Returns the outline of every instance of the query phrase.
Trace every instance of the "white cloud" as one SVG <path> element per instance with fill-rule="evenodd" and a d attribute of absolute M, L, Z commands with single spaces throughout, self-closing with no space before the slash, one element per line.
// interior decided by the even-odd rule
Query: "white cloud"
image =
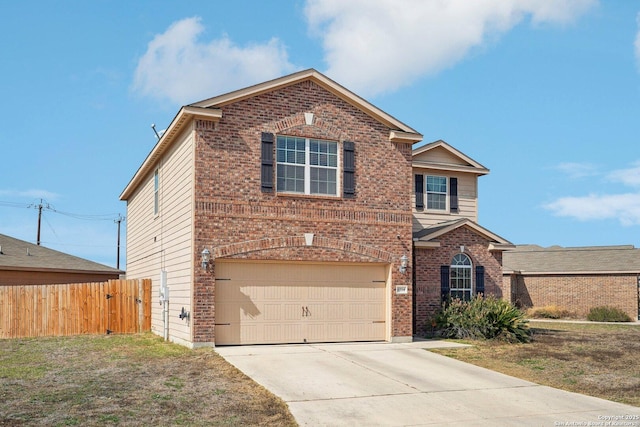
<path fill-rule="evenodd" d="M 4 197 L 19 198 L 38 199 L 42 199 L 46 201 L 51 201 L 57 199 L 59 196 L 59 194 L 46 190 L 40 189 L 16 190 L 4 190 L 0 189 L 0 196 Z"/>
<path fill-rule="evenodd" d="M 623 225 L 640 225 L 640 193 L 631 192 L 619 194 L 591 194 L 587 196 L 569 197 L 562 197 L 543 206 L 546 209 L 552 211 L 555 215 L 574 218 L 582 221 L 612 219 L 616 219 Z M 607 180 L 620 183 L 630 187 L 640 187 L 640 161 L 636 161 L 631 168 L 615 170 L 606 175 Z M 571 165 L 579 165 L 568 163 L 567 171 L 572 169 Z"/>
<path fill-rule="evenodd" d="M 618 182 L 622 183 L 628 186 L 635 187 L 640 187 L 640 161 L 636 161 L 631 168 L 617 170 L 610 173 L 608 177 L 611 181 Z"/>
<path fill-rule="evenodd" d="M 147 51 L 139 60 L 135 72 L 133 89 L 143 95 L 160 99 L 164 98 L 183 105 L 280 76 L 294 71 L 296 67 L 289 63 L 285 46 L 275 37 L 265 43 L 248 45 L 243 47 L 236 46 L 227 36 L 205 42 L 199 38 L 205 29 L 197 16 L 174 22 L 164 33 L 156 35 L 148 45 Z"/>
<path fill-rule="evenodd" d="M 640 193 L 626 193 L 628 194 L 608 195 L 592 195 L 581 197 L 564 197 L 546 205 L 544 207 L 552 211 L 559 216 L 570 217 L 584 221 L 593 220 L 616 219 L 623 225 L 640 225 Z"/>
<path fill-rule="evenodd" d="M 584 13 L 595 4 L 597 0 L 485 0 L 479 1 L 457 0 L 308 0 L 305 11 L 312 33 L 321 38 L 328 67 L 327 74 L 356 92 L 368 95 L 391 91 L 409 84 L 421 76 L 433 74 L 453 65 L 465 57 L 474 48 L 480 47 L 489 39 L 508 31 L 528 16 L 533 23 L 567 23 Z"/>
<path fill-rule="evenodd" d="M 557 165 L 555 168 L 563 173 L 567 174 L 571 178 L 575 179 L 582 178 L 597 175 L 597 169 L 594 165 L 587 163 L 564 162 Z"/>

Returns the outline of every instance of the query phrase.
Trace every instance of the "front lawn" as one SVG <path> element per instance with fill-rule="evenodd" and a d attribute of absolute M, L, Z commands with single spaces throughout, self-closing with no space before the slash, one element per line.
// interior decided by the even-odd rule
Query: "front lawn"
<path fill-rule="evenodd" d="M 525 344 L 512 344 L 496 341 L 465 341 L 473 347 L 454 349 L 440 349 L 432 351 L 451 357 L 509 375 L 544 385 L 640 407 L 640 364 L 637 359 L 640 354 L 640 326 L 625 324 L 602 324 L 530 321 L 533 341 Z"/>
<path fill-rule="evenodd" d="M 288 426 L 296 424 L 285 403 L 237 370 L 211 349 L 192 350 L 165 342 L 159 337 L 149 334 L 135 335 L 86 336 L 0 340 L 0 426 L 103 426 L 116 425 L 139 426 L 245 426 Z"/>

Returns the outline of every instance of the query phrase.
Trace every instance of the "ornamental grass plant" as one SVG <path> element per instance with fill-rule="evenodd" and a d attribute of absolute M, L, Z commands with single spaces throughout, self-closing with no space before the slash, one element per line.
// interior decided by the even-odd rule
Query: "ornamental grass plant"
<path fill-rule="evenodd" d="M 510 342 L 529 342 L 531 335 L 525 313 L 520 310 L 509 302 L 492 296 L 475 296 L 469 302 L 456 299 L 445 302 L 436 318 L 436 327 L 440 335 L 446 338 L 469 339 L 498 339 Z"/>
<path fill-rule="evenodd" d="M 587 318 L 589 321 L 610 322 L 631 322 L 632 320 L 628 314 L 618 308 L 609 306 L 599 306 L 591 308 L 589 314 L 588 312 Z"/>

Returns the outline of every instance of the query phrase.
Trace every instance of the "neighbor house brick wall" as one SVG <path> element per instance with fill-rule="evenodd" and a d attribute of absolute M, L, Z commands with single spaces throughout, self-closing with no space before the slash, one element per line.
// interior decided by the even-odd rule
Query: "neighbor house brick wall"
<path fill-rule="evenodd" d="M 220 107 L 224 115 L 218 123 L 195 121 L 195 238 L 193 252 L 194 263 L 199 264 L 201 250 L 207 246 L 216 256 L 263 260 L 368 262 L 392 264 L 392 285 L 406 285 L 410 289 L 407 295 L 393 295 L 391 303 L 391 337 L 407 337 L 412 335 L 412 300 L 411 265 L 403 275 L 397 271 L 398 260 L 404 254 L 411 257 L 412 222 L 411 207 L 411 145 L 407 143 L 393 143 L 389 141 L 389 128 L 311 81 L 306 81 Z M 355 143 L 356 194 L 354 198 L 287 195 L 261 192 L 261 136 L 262 132 L 327 139 L 339 142 L 339 156 L 342 161 L 342 143 L 349 140 Z M 212 271 L 195 270 L 193 336 L 194 342 L 214 342 L 215 259 Z M 312 232 L 316 237 L 312 246 L 301 246 L 301 235 Z M 312 125 L 305 125 L 304 112 L 315 113 Z"/>
<path fill-rule="evenodd" d="M 107 273 L 57 272 L 4 270 L 0 272 L 0 286 L 11 285 L 30 285 L 53 284 L 79 283 L 98 282 L 103 282 L 108 280 L 121 278 L 119 273 Z"/>
<path fill-rule="evenodd" d="M 511 299 L 513 303 L 522 308 L 556 306 L 569 310 L 581 318 L 585 318 L 592 307 L 603 306 L 610 306 L 618 308 L 626 313 L 633 319 L 638 319 L 638 278 L 636 274 L 602 275 L 530 275 L 514 274 L 504 276 L 504 280 L 511 290 Z"/>
<path fill-rule="evenodd" d="M 473 282 L 475 287 L 475 266 L 484 266 L 485 288 L 485 294 L 503 297 L 502 266 L 502 252 L 488 250 L 490 241 L 468 228 L 463 226 L 441 236 L 437 239 L 440 244 L 439 248 L 428 249 L 420 248 L 415 248 L 415 284 L 416 288 L 415 303 L 415 334 L 422 335 L 430 330 L 432 319 L 441 306 L 440 266 L 450 265 L 453 257 L 460 252 L 460 247 L 464 244 L 464 253 L 471 258 L 473 265 Z"/>

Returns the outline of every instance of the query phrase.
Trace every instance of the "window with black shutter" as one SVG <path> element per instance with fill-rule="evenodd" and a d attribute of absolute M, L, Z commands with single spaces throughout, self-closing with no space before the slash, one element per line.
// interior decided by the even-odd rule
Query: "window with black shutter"
<path fill-rule="evenodd" d="M 449 178 L 449 184 L 450 184 L 449 188 L 450 202 L 449 200 L 450 206 L 450 211 L 453 213 L 457 213 L 459 209 L 458 198 L 458 179 L 453 177 Z"/>
<path fill-rule="evenodd" d="M 441 282 L 441 299 L 443 302 L 448 300 L 450 297 L 450 266 L 441 266 L 440 270 Z"/>
<path fill-rule="evenodd" d="M 420 210 L 424 209 L 424 176 L 421 174 L 417 174 L 414 176 L 415 182 L 415 207 Z"/>
<path fill-rule="evenodd" d="M 351 198 L 355 197 L 355 146 L 354 142 L 348 141 L 343 141 L 343 196 L 346 198 Z"/>
<path fill-rule="evenodd" d="M 484 297 L 485 290 L 484 271 L 484 267 L 482 266 L 476 266 L 476 283 L 475 281 L 476 286 L 475 291 L 476 295 L 481 293 Z"/>
<path fill-rule="evenodd" d="M 261 138 L 261 186 L 262 192 L 273 192 L 273 175 L 274 159 L 273 154 L 274 134 L 263 132 Z"/>

